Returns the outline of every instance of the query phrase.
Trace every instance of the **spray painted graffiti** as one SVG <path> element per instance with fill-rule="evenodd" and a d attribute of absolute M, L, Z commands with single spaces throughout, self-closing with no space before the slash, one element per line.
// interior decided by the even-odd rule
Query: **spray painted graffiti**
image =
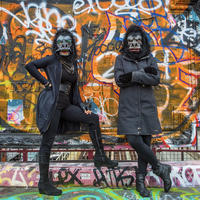
<path fill-rule="evenodd" d="M 94 169 L 93 172 L 95 176 L 96 180 L 94 182 L 94 186 L 101 186 L 103 184 L 107 186 L 108 187 L 117 186 L 118 188 L 120 182 L 123 187 L 128 187 L 132 186 L 133 183 L 135 179 L 132 174 L 128 175 L 127 176 L 127 171 L 131 171 L 135 169 L 134 167 L 132 168 L 126 167 L 122 170 L 118 169 L 114 170 L 113 169 L 111 170 L 109 169 L 105 171 L 106 174 L 103 173 L 102 170 L 98 169 Z M 111 185 L 109 185 L 107 180 L 110 180 Z M 112 177 L 114 177 L 114 181 L 116 181 L 113 183 Z M 125 172 L 125 176 L 123 176 L 124 174 Z"/>
<path fill-rule="evenodd" d="M 119 167 L 114 169 L 107 169 L 106 167 L 100 168 L 94 168 L 93 163 L 84 163 L 80 164 L 68 163 L 52 163 L 50 166 L 50 178 L 54 184 L 67 186 L 68 185 L 85 186 L 106 187 L 127 188 L 135 186 L 135 169 L 136 163 L 132 162 L 121 162 Z M 2 165 L 0 171 L 0 186 L 15 186 L 32 187 L 36 187 L 39 179 L 39 172 L 38 165 L 35 163 L 26 164 L 28 163 L 6 163 Z M 172 186 L 175 187 L 200 187 L 200 168 L 199 161 L 194 161 L 189 163 L 186 162 L 182 163 L 169 163 L 174 167 L 171 174 Z M 147 186 L 154 187 L 163 186 L 163 182 L 158 176 L 154 174 L 150 168 L 148 168 L 148 173 L 145 181 Z"/>
<path fill-rule="evenodd" d="M 8 123 L 20 124 L 20 122 L 24 119 L 23 112 L 23 104 L 22 100 L 18 100 L 14 99 L 16 100 L 8 100 Z"/>
<path fill-rule="evenodd" d="M 118 105 L 118 99 L 119 89 L 114 82 L 113 71 L 115 59 L 119 52 L 123 37 L 128 26 L 132 23 L 142 26 L 147 33 L 151 45 L 152 51 L 158 62 L 159 68 L 161 72 L 161 84 L 155 88 L 155 93 L 157 101 L 159 118 L 161 122 L 163 133 L 154 137 L 153 142 L 167 147 L 186 146 L 194 145 L 196 140 L 196 127 L 199 126 L 199 78 L 200 74 L 199 69 L 199 57 L 200 47 L 198 42 L 200 35 L 200 16 L 198 8 L 199 0 L 195 3 L 187 10 L 188 5 L 184 5 L 185 10 L 181 10 L 177 5 L 178 12 L 172 12 L 170 1 L 158 0 L 146 1 L 148 0 L 140 0 L 133 2 L 129 0 L 124 1 L 76 0 L 71 3 L 67 3 L 60 1 L 55 4 L 43 2 L 39 3 L 21 1 L 20 3 L 15 3 L 4 0 L 0 7 L 1 20 L 0 23 L 0 50 L 1 54 L 0 65 L 0 96 L 1 102 L 0 115 L 1 121 L 5 123 L 1 130 L 9 130 L 7 129 L 34 132 L 38 132 L 35 121 L 35 113 L 38 94 L 42 90 L 42 86 L 25 71 L 24 65 L 31 60 L 40 58 L 51 53 L 51 49 L 52 39 L 57 29 L 61 27 L 67 28 L 72 31 L 76 39 L 79 58 L 78 61 L 80 85 L 80 90 L 83 101 L 89 102 L 92 110 L 100 116 L 101 128 L 115 129 L 117 125 Z M 23 114 L 24 119 L 17 123 L 10 124 L 9 121 L 7 107 L 9 99 L 23 100 Z M 111 133 L 116 137 L 116 131 Z"/>
<path fill-rule="evenodd" d="M 135 14 L 131 13 L 132 16 L 137 17 L 137 12 L 139 11 L 150 15 L 150 12 L 160 8 L 162 5 L 162 1 L 158 0 L 155 0 L 154 2 L 154 6 L 150 7 L 151 6 L 144 6 L 143 1 L 144 0 L 139 0 L 136 2 L 132 3 L 130 0 L 122 1 L 119 6 L 119 3 L 118 5 L 116 0 L 112 0 L 105 6 L 101 7 L 100 2 L 99 0 L 95 0 L 94 2 L 89 0 L 88 1 L 80 0 L 75 0 L 73 4 L 73 7 L 75 14 L 80 14 L 85 12 L 89 13 L 92 12 L 97 13 L 96 8 L 98 10 L 102 12 L 105 11 L 110 11 L 108 10 L 113 9 L 115 10 L 114 14 L 117 15 L 130 15 L 130 11 L 127 11 L 127 9 L 131 10 L 135 12 Z M 97 5 L 95 10 L 95 6 L 93 5 Z"/>
<path fill-rule="evenodd" d="M 35 199 L 43 199 L 50 198 L 55 200 L 64 199 L 81 199 L 114 200 L 137 200 L 142 199 L 157 200 L 194 200 L 199 199 L 200 195 L 200 191 L 199 188 L 186 188 L 182 189 L 176 188 L 172 188 L 170 193 L 164 193 L 162 189 L 158 188 L 150 188 L 152 194 L 152 198 L 142 198 L 139 194 L 134 188 L 126 189 L 116 189 L 106 188 L 82 187 L 68 187 L 66 188 L 60 188 L 63 192 L 62 196 L 52 197 L 48 197 L 44 195 L 39 194 L 36 188 L 27 189 L 21 188 L 10 188 L 8 191 L 8 188 L 0 188 L 1 197 L 0 200 L 12 200 Z"/>
<path fill-rule="evenodd" d="M 84 185 L 83 184 L 79 178 L 78 179 L 77 175 L 80 170 L 81 169 L 76 169 L 72 172 L 71 170 L 64 168 L 60 168 L 58 172 L 57 173 L 56 178 L 57 180 L 54 179 L 52 171 L 51 170 L 50 176 L 51 180 L 56 184 L 60 184 L 64 185 L 65 183 L 70 184 L 76 184 L 76 183 L 80 185 Z M 64 177 L 63 175 L 64 173 Z"/>

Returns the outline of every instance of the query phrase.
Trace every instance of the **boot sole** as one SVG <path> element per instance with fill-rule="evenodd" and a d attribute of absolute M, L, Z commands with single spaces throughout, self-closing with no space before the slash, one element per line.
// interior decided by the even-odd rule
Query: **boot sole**
<path fill-rule="evenodd" d="M 39 193 L 42 194 L 48 195 L 51 196 L 58 196 L 62 195 L 62 191 L 57 193 L 52 194 L 54 193 L 49 193 L 41 189 L 39 189 Z"/>
<path fill-rule="evenodd" d="M 94 166 L 98 168 L 101 167 L 114 168 L 118 166 L 119 165 L 113 166 L 104 165 L 98 164 L 94 164 Z"/>
<path fill-rule="evenodd" d="M 139 191 L 139 189 L 138 191 L 136 187 L 136 191 L 141 195 L 139 196 L 146 197 L 151 197 L 151 193 L 150 190 L 148 195 L 142 195 Z"/>
<path fill-rule="evenodd" d="M 101 162 L 96 162 L 94 159 L 94 166 L 98 168 L 101 167 L 113 168 L 118 167 L 118 161 L 115 165 L 111 165 Z"/>

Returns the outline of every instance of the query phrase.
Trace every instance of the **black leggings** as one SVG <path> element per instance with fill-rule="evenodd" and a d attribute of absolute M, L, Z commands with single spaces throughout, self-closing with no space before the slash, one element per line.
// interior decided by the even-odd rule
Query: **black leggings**
<path fill-rule="evenodd" d="M 48 158 L 50 154 L 51 150 L 57 131 L 60 118 L 62 118 L 65 120 L 75 122 L 81 122 L 89 125 L 89 130 L 96 130 L 100 131 L 99 120 L 99 116 L 93 113 L 89 114 L 84 113 L 80 107 L 74 105 L 70 105 L 65 109 L 61 110 L 57 109 L 55 112 L 53 119 L 48 130 L 43 135 L 40 148 L 39 156 L 42 156 L 42 162 L 46 163 L 48 162 Z M 44 158 L 45 156 L 46 158 L 46 159 Z"/>
<path fill-rule="evenodd" d="M 129 143 L 136 151 L 138 155 L 138 169 L 139 173 L 143 173 L 144 175 L 146 172 L 148 162 L 149 163 L 151 164 L 153 169 L 157 167 L 158 161 L 151 148 L 150 149 L 151 141 L 151 135 L 143 135 L 145 136 L 139 135 L 126 135 L 127 139 Z"/>

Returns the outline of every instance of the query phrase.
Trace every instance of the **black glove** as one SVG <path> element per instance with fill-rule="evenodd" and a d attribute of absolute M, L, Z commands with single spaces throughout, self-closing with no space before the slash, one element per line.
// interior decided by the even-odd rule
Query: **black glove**
<path fill-rule="evenodd" d="M 80 106 L 83 111 L 85 111 L 89 110 L 89 106 L 84 104 L 85 103 L 80 103 Z"/>
<path fill-rule="evenodd" d="M 129 83 L 131 81 L 132 77 L 132 72 L 130 72 L 119 76 L 119 81 L 122 83 Z"/>
<path fill-rule="evenodd" d="M 145 73 L 149 73 L 155 75 L 157 75 L 157 70 L 153 67 L 145 67 L 144 69 Z"/>

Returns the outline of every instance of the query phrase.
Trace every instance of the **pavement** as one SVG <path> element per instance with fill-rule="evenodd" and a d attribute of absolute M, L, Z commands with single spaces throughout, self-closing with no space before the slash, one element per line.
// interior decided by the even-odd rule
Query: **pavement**
<path fill-rule="evenodd" d="M 87 187 L 77 187 L 71 186 L 73 187 L 67 186 L 69 187 L 58 187 L 63 190 L 63 194 L 60 196 L 51 196 L 43 195 L 39 194 L 37 188 L 8 187 L 0 187 L 0 200 L 200 200 L 200 187 L 195 187 L 179 188 L 175 187 L 171 188 L 170 193 L 164 193 L 162 188 L 149 188 L 152 192 L 152 197 L 146 198 L 141 197 L 134 187 L 126 189 L 120 188 L 109 188 Z"/>

